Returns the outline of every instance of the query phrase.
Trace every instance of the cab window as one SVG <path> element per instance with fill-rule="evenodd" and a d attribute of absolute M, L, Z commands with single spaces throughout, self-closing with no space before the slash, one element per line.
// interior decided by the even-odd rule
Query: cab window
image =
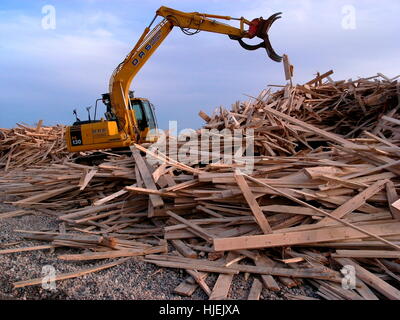
<path fill-rule="evenodd" d="M 135 100 L 137 101 L 131 100 L 132 109 L 134 110 L 136 119 L 140 130 L 143 131 L 147 126 L 147 122 L 145 116 L 143 112 L 143 109 L 141 101 Z"/>
<path fill-rule="evenodd" d="M 156 123 L 152 107 L 151 106 L 148 101 L 143 101 L 143 105 L 145 114 L 147 119 L 149 128 L 152 129 L 156 129 Z"/>

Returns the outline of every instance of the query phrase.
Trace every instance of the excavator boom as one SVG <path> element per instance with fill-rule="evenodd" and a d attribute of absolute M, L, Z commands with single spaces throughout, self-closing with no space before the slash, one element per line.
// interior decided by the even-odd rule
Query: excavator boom
<path fill-rule="evenodd" d="M 68 149 L 72 152 L 127 147 L 133 144 L 146 142 L 147 133 L 156 126 L 146 126 L 142 123 L 156 123 L 154 113 L 150 103 L 145 99 L 133 98 L 129 91 L 132 81 L 144 65 L 166 38 L 174 27 L 179 27 L 186 35 L 193 35 L 201 31 L 223 34 L 227 35 L 233 40 L 237 40 L 244 49 L 251 50 L 265 48 L 269 57 L 275 61 L 279 62 L 283 59 L 273 50 L 268 37 L 268 32 L 274 22 L 280 18 L 280 13 L 274 15 L 267 20 L 260 18 L 250 21 L 244 18 L 233 18 L 229 16 L 212 15 L 203 13 L 187 13 L 165 7 L 161 7 L 157 10 L 155 18 L 145 30 L 133 49 L 114 71 L 111 77 L 109 87 L 109 94 L 104 94 L 102 99 L 107 108 L 106 116 L 107 120 L 93 121 L 82 123 L 78 121 L 72 127 L 68 127 L 66 136 Z M 242 39 L 251 39 L 255 37 L 261 38 L 262 42 L 257 45 L 246 44 Z M 239 29 L 216 20 L 235 20 L 240 22 Z M 153 24 L 157 17 L 163 17 L 162 21 L 151 30 Z"/>

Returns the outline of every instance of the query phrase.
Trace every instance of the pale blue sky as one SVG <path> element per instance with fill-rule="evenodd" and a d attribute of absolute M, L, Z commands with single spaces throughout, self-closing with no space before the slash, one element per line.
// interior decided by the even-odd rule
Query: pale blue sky
<path fill-rule="evenodd" d="M 272 43 L 278 53 L 287 53 L 295 67 L 295 81 L 301 83 L 311 79 L 316 72 L 335 70 L 334 79 L 345 79 L 371 75 L 381 72 L 393 78 L 400 73 L 399 58 L 400 2 L 396 0 L 287 0 L 283 1 L 271 0 L 166 0 L 160 1 L 112 0 L 62 0 L 44 1 L 2 0 L 0 4 L 0 127 L 12 127 L 17 122 L 34 123 L 43 118 L 46 124 L 64 123 L 69 124 L 73 122 L 72 110 L 77 107 L 81 119 L 86 118 L 85 107 L 94 105 L 95 100 L 108 90 L 109 77 L 116 66 L 132 48 L 158 8 L 163 5 L 184 11 L 195 11 L 248 18 L 265 17 L 282 10 L 284 17 L 274 25 L 270 34 Z M 197 114 L 200 109 L 210 113 L 220 105 L 228 107 L 237 100 L 247 100 L 245 94 L 256 95 L 269 84 L 284 84 L 283 66 L 266 58 L 265 50 L 246 51 L 225 36 L 203 32 L 193 37 L 187 37 L 177 28 L 144 67 L 131 86 L 138 96 L 147 97 L 156 105 L 159 123 L 162 128 L 166 128 L 169 120 L 178 120 L 180 127 L 200 127 L 202 123 Z M 56 10 L 56 30 L 44 30 L 41 26 L 43 5 L 53 5 Z M 343 6 L 355 7 L 356 29 L 349 30 L 342 27 L 344 17 Z"/>

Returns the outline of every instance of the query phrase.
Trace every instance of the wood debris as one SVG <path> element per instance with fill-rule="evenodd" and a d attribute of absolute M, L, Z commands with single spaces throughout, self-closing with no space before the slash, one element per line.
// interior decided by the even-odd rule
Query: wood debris
<path fill-rule="evenodd" d="M 15 211 L 2 214 L 4 218 L 36 212 L 56 217 L 63 225 L 63 231 L 18 230 L 22 237 L 48 243 L 37 247 L 6 248 L 0 254 L 63 247 L 75 248 L 76 254 L 60 255 L 60 259 L 72 261 L 113 259 L 143 256 L 146 261 L 161 267 L 185 269 L 189 277 L 174 290 L 178 294 L 190 296 L 200 287 L 212 299 L 226 299 L 238 273 L 253 274 L 248 299 L 260 299 L 263 287 L 275 291 L 307 284 L 314 287 L 319 298 L 328 300 L 399 299 L 400 247 L 400 178 L 400 103 L 398 82 L 380 76 L 350 81 L 332 81 L 330 71 L 302 85 L 288 85 L 275 92 L 269 89 L 247 102 L 234 104 L 231 111 L 220 108 L 211 117 L 202 111 L 199 116 L 206 121 L 205 129 L 243 129 L 244 137 L 231 139 L 234 156 L 229 157 L 219 142 L 201 150 L 198 141 L 187 147 L 190 154 L 211 156 L 211 162 L 201 164 L 199 160 L 185 163 L 171 156 L 174 150 L 171 146 L 166 154 L 146 146 L 132 146 L 132 156 L 111 154 L 102 164 L 89 166 L 74 163 L 64 151 L 62 127 L 44 127 L 32 128 L 20 125 L 15 129 L 1 129 L 0 134 L 0 187 L 8 202 L 16 207 Z M 254 139 L 254 165 L 251 173 L 245 173 L 246 138 Z M 356 272 L 354 286 L 349 288 L 342 287 L 345 267 L 352 266 Z M 211 288 L 205 281 L 212 272 L 220 274 Z M 41 283 L 35 280 L 15 283 L 16 287 Z M 306 300 L 312 297 L 287 295 L 289 299 Z M 78 274 L 60 275 L 58 280 L 74 277 Z M 176 148 L 185 147 L 183 142 L 176 141 Z M 162 164 L 152 164 L 151 160 L 163 160 Z"/>

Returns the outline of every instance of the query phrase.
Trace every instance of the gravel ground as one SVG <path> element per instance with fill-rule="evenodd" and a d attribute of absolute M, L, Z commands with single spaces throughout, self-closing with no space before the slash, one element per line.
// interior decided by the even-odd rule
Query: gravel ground
<path fill-rule="evenodd" d="M 144 262 L 139 258 L 135 258 L 121 265 L 109 269 L 72 279 L 56 282 L 56 290 L 52 291 L 44 289 L 40 286 L 36 286 L 14 289 L 13 282 L 40 277 L 43 266 L 50 265 L 54 267 L 57 273 L 71 272 L 105 263 L 110 261 L 103 261 L 94 263 L 82 262 L 69 262 L 57 260 L 58 254 L 71 253 L 77 253 L 78 250 L 58 248 L 54 250 L 45 250 L 12 254 L 0 255 L 0 300 L 10 299 L 33 300 L 43 299 L 84 300 L 172 300 L 188 299 L 201 300 L 207 299 L 206 295 L 201 289 L 197 289 L 191 298 L 186 298 L 176 295 L 173 291 L 188 275 L 182 270 L 166 269 Z M 39 231 L 58 230 L 58 224 L 54 218 L 40 215 L 25 216 L 0 220 L 0 250 L 5 249 L 4 244 L 22 240 L 14 230 L 32 230 Z M 242 275 L 237 275 L 234 279 L 228 299 L 246 299 L 252 282 L 252 276 L 247 282 Z M 280 300 L 285 299 L 285 293 L 315 296 L 312 289 L 306 285 L 300 288 L 288 289 L 283 287 L 282 292 L 274 293 L 264 289 L 262 293 L 261 299 Z M 6 205 L 0 199 L 0 213 L 15 210 L 12 206 Z M 207 283 L 212 287 L 218 275 L 210 275 L 207 279 Z M 23 240 L 21 247 L 39 245 L 41 242 L 30 242 Z"/>

